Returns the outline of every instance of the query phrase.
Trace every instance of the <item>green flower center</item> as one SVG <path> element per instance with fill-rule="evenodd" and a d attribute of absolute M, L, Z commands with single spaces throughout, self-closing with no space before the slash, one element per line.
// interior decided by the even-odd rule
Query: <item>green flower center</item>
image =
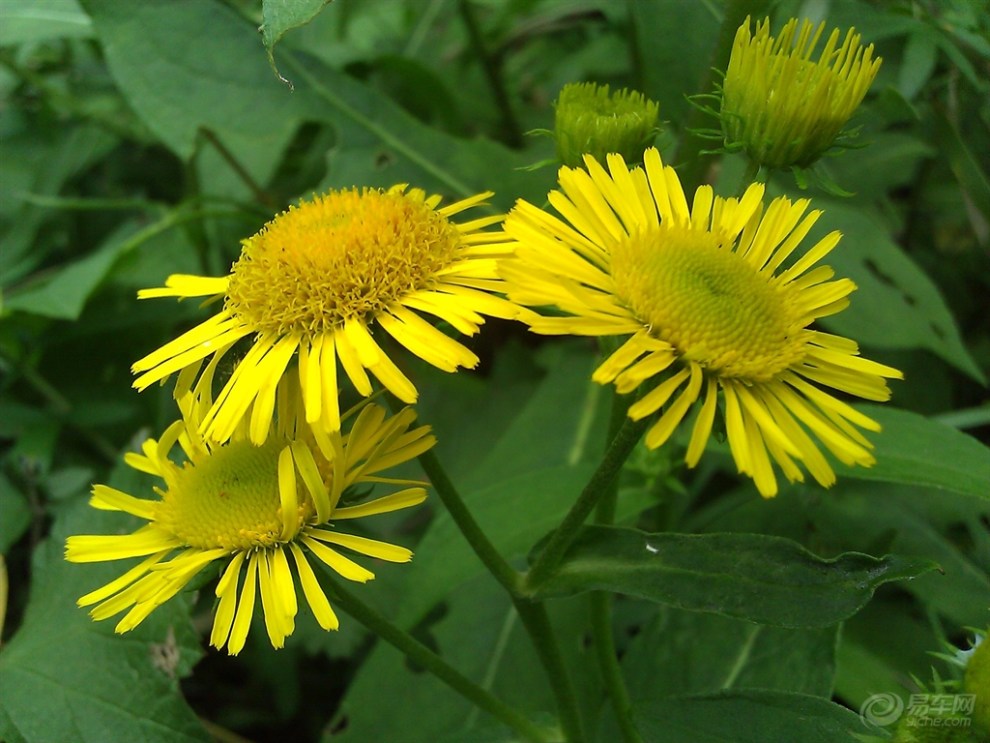
<path fill-rule="evenodd" d="M 244 242 L 241 255 L 233 267 L 226 298 L 227 311 L 261 331 L 309 336 L 329 331 L 351 318 L 363 318 L 383 310 L 409 294 L 433 285 L 439 271 L 452 263 L 462 242 L 457 227 L 423 200 L 421 194 L 355 189 L 329 192 L 282 213 Z"/>
<path fill-rule="evenodd" d="M 682 356 L 722 376 L 759 382 L 766 381 L 804 357 L 801 319 L 788 290 L 773 285 L 753 267 L 710 232 L 680 228 L 661 229 L 626 239 L 613 249 L 611 269 L 617 295 L 654 336 L 673 345 Z"/>
<path fill-rule="evenodd" d="M 295 534 L 283 534 L 278 473 L 279 454 L 287 442 L 270 438 L 264 446 L 256 447 L 247 441 L 238 441 L 216 449 L 199 463 L 187 465 L 177 472 L 167 491 L 163 493 L 156 520 L 158 524 L 189 546 L 204 549 L 222 548 L 232 550 L 244 550 L 261 547 L 266 548 L 290 540 Z M 313 513 L 312 501 L 305 495 L 305 490 L 297 488 L 299 503 L 298 523 L 301 527 Z"/>

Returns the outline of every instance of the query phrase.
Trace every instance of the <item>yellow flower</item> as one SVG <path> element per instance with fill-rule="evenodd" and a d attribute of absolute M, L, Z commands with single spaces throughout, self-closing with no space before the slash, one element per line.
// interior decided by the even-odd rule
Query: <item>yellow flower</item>
<path fill-rule="evenodd" d="M 256 419 L 250 435 L 255 444 L 263 443 L 273 413 L 278 379 L 290 373 L 290 362 L 298 350 L 298 370 L 308 423 L 324 430 L 339 430 L 337 368 L 339 364 L 361 395 L 373 393 L 368 371 L 399 399 L 412 404 L 418 391 L 371 335 L 375 324 L 401 345 L 434 366 L 449 372 L 478 364 L 477 356 L 420 316 L 431 315 L 467 335 L 476 333 L 485 315 L 512 319 L 521 310 L 493 293 L 503 289 L 495 271 L 495 258 L 506 254 L 499 234 L 482 230 L 503 220 L 501 216 L 488 216 L 457 224 L 450 217 L 482 203 L 491 193 L 483 193 L 438 209 L 440 198 L 401 185 L 385 191 L 371 189 L 331 191 L 280 214 L 243 243 L 242 253 L 226 278 L 172 275 L 164 288 L 139 291 L 140 298 L 167 296 L 223 298 L 223 307 L 214 316 L 133 364 L 139 391 L 183 369 L 197 370 L 207 356 L 214 364 L 242 339 L 252 337 L 251 345 L 204 418 L 203 434 L 215 441 L 226 441 L 244 417 Z M 201 378 L 192 391 L 202 395 L 204 383 Z"/>
<path fill-rule="evenodd" d="M 809 200 L 776 199 L 764 210 L 762 184 L 751 185 L 741 199 L 715 197 L 710 186 L 698 188 L 690 209 L 676 174 L 653 148 L 644 153 L 644 168 L 629 170 L 620 156 L 608 156 L 608 173 L 594 158 L 586 158 L 586 169 L 560 169 L 560 189 L 548 195 L 561 220 L 521 200 L 506 218 L 504 230 L 516 240 L 515 256 L 500 263 L 511 299 L 528 306 L 554 306 L 568 315 L 528 320 L 535 333 L 600 336 L 633 334 L 594 372 L 593 379 L 627 394 L 647 382 L 652 388 L 629 408 L 629 417 L 640 419 L 665 410 L 646 435 L 646 445 L 656 449 L 669 438 L 696 401 L 703 401 L 694 424 L 686 457 L 688 466 L 696 465 L 711 433 L 720 389 L 729 444 L 739 471 L 753 477 L 760 492 L 768 498 L 778 491 L 772 460 L 790 481 L 804 479 L 798 461 L 825 487 L 836 478 L 809 431 L 842 463 L 871 466 L 871 444 L 855 426 L 876 431 L 880 425 L 818 387 L 827 387 L 872 400 L 887 400 L 890 393 L 883 377 L 901 377 L 900 371 L 859 357 L 856 343 L 809 327 L 817 319 L 843 310 L 855 285 L 848 279 L 831 280 L 834 272 L 826 266 L 813 267 L 835 247 L 841 236 L 834 231 L 800 256 L 795 251 L 822 212 L 807 212 Z"/>
<path fill-rule="evenodd" d="M 320 626 L 329 631 L 338 628 L 338 620 L 309 563 L 315 558 L 349 580 L 365 582 L 375 575 L 334 548 L 339 548 L 391 562 L 407 562 L 413 554 L 405 548 L 337 530 L 343 521 L 399 510 L 421 503 L 427 494 L 419 482 L 380 476 L 381 471 L 410 459 L 431 447 L 435 441 L 427 426 L 408 430 L 416 415 L 409 407 L 388 420 L 380 406 L 364 404 L 348 433 L 314 435 L 302 423 L 298 392 L 285 383 L 284 398 L 296 400 L 297 413 L 281 417 L 264 446 L 253 446 L 240 426 L 226 445 L 212 445 L 198 434 L 201 413 L 210 404 L 187 395 L 179 402 L 185 415 L 158 438 L 145 441 L 142 454 L 128 453 L 125 461 L 133 468 L 161 479 L 165 485 L 154 487 L 157 499 L 140 498 L 104 485 L 94 485 L 91 502 L 95 508 L 127 512 L 148 522 L 130 535 L 72 535 L 66 542 L 66 559 L 72 562 L 98 562 L 145 556 L 144 560 L 106 585 L 79 598 L 79 606 L 97 605 L 90 612 L 95 621 L 128 611 L 115 627 L 120 634 L 134 628 L 159 606 L 174 596 L 209 564 L 224 565 L 215 592 L 218 600 L 210 643 L 235 655 L 244 647 L 259 592 L 268 636 L 277 649 L 293 631 L 297 610 L 296 579 Z M 396 492 L 365 502 L 348 503 L 345 489 L 360 482 L 407 486 Z M 180 465 L 170 457 L 178 447 L 186 462 Z"/>
<path fill-rule="evenodd" d="M 873 46 L 861 47 L 859 35 L 850 28 L 841 44 L 839 29 L 833 29 L 816 63 L 810 60 L 824 27 L 822 22 L 816 29 L 807 19 L 803 22 L 795 40 L 798 21 L 792 18 L 776 39 L 770 35 L 768 19 L 758 24 L 754 36 L 748 19 L 737 31 L 723 85 L 721 109 L 721 120 L 727 148 L 741 147 L 753 161 L 772 168 L 809 167 L 830 147 L 862 100 L 876 75 L 882 60 L 872 58 Z"/>

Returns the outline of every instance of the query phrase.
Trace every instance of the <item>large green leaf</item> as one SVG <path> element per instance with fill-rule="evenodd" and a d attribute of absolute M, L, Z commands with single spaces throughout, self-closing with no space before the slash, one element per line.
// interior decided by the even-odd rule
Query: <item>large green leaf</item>
<path fill-rule="evenodd" d="M 651 534 L 628 528 L 593 526 L 584 528 L 553 575 L 533 590 L 539 598 L 571 595 L 591 590 L 604 590 L 631 595 L 685 609 L 710 612 L 780 627 L 827 627 L 851 616 L 865 604 L 879 585 L 891 581 L 916 577 L 937 567 L 928 560 L 891 555 L 881 558 L 850 552 L 828 560 L 820 559 L 792 540 L 757 534 Z"/>
<path fill-rule="evenodd" d="M 771 742 L 830 743 L 856 743 L 862 739 L 857 736 L 868 732 L 859 716 L 848 709 L 821 698 L 788 692 L 751 690 L 713 695 L 677 697 L 634 704 L 634 718 L 645 743 L 767 743 Z"/>
<path fill-rule="evenodd" d="M 814 203 L 826 211 L 811 235 L 838 229 L 843 233 L 843 239 L 825 260 L 841 276 L 851 278 L 858 288 L 851 298 L 851 307 L 820 322 L 830 331 L 847 336 L 863 344 L 883 348 L 926 349 L 982 383 L 984 374 L 964 346 L 958 327 L 938 289 L 906 253 L 893 241 L 885 228 L 862 210 L 846 204 L 822 199 Z"/>
<path fill-rule="evenodd" d="M 460 140 L 425 126 L 385 97 L 352 78 L 300 53 L 290 53 L 279 58 L 280 69 L 294 81 L 294 93 L 270 72 L 251 24 L 224 5 L 206 0 L 177 0 L 166 4 L 144 0 L 122 3 L 111 0 L 83 0 L 120 90 L 151 130 L 182 158 L 192 157 L 201 127 L 213 132 L 256 180 L 265 181 L 273 171 L 297 126 L 306 119 L 332 123 L 339 137 L 330 158 L 330 174 L 323 186 L 384 185 L 406 182 L 459 198 L 492 188 L 502 192 L 502 206 L 508 206 L 516 196 L 543 199 L 548 175 L 519 172 L 528 159 L 492 142 Z"/>
<path fill-rule="evenodd" d="M 171 600 L 126 637 L 113 635 L 113 621 L 96 623 L 74 603 L 77 597 L 123 573 L 121 565 L 72 565 L 63 560 L 64 537 L 76 533 L 112 533 L 121 526 L 122 514 L 95 511 L 80 497 L 58 518 L 50 538 L 35 551 L 32 569 L 33 583 L 29 602 L 22 626 L 0 653 L 0 739 L 9 741 L 96 743 L 118 740 L 172 743 L 211 740 L 179 692 L 178 679 L 187 674 L 201 651 L 190 622 L 186 602 L 181 598 Z"/>
<path fill-rule="evenodd" d="M 861 405 L 860 409 L 883 426 L 883 431 L 870 436 L 875 446 L 876 464 L 871 468 L 838 466 L 840 478 L 852 478 L 931 487 L 990 500 L 990 449 L 974 438 L 956 429 L 912 412 L 876 405 Z"/>
<path fill-rule="evenodd" d="M 301 100 L 273 76 L 251 25 L 225 4 L 200 0 L 174 0 L 167 3 L 139 0 L 123 3 L 113 0 L 81 0 L 90 16 L 113 76 L 122 94 L 149 128 L 163 143 L 185 160 L 194 154 L 201 127 L 211 130 L 251 175 L 262 182 L 270 175 L 299 122 Z"/>

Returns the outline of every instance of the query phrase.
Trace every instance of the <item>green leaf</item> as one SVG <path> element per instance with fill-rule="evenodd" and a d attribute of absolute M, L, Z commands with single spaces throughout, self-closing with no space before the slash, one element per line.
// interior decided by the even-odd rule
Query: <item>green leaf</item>
<path fill-rule="evenodd" d="M 643 699 L 688 694 L 711 693 L 732 689 L 758 688 L 797 692 L 831 698 L 835 669 L 835 654 L 839 625 L 818 629 L 787 629 L 756 624 L 713 614 L 702 614 L 662 606 L 657 616 L 632 639 L 622 656 L 622 664 L 631 696 Z"/>
<path fill-rule="evenodd" d="M 881 558 L 850 552 L 829 560 L 819 558 L 792 540 L 757 534 L 650 534 L 630 528 L 586 526 L 564 557 L 556 572 L 534 591 L 538 599 L 571 595 L 591 590 L 604 590 L 631 595 L 688 610 L 715 613 L 773 626 L 794 628 L 827 627 L 853 615 L 870 599 L 877 586 L 890 581 L 916 577 L 937 567 L 928 560 L 891 555 Z"/>
<path fill-rule="evenodd" d="M 251 25 L 225 4 L 200 0 L 171 0 L 167 3 L 139 0 L 123 3 L 112 0 L 81 0 L 90 17 L 119 90 L 151 131 L 181 158 L 188 160 L 194 154 L 201 127 L 212 131 L 256 180 L 265 181 L 277 164 L 300 119 L 300 100 L 272 76 Z"/>
<path fill-rule="evenodd" d="M 151 243 L 150 249 L 157 247 L 174 255 L 180 251 L 186 239 L 179 233 L 173 232 L 161 235 L 183 219 L 178 212 L 173 212 L 140 230 L 137 222 L 126 222 L 111 235 L 101 247 L 86 257 L 62 267 L 37 281 L 27 283 L 5 297 L 3 312 L 20 311 L 57 319 L 78 320 L 87 302 L 105 280 L 121 257 L 147 243 Z"/>
<path fill-rule="evenodd" d="M 921 91 L 928 82 L 936 66 L 939 35 L 927 25 L 923 25 L 918 31 L 909 35 L 904 51 L 904 57 L 898 72 L 898 89 L 905 99 L 911 100 Z"/>
<path fill-rule="evenodd" d="M 707 71 L 718 34 L 719 19 L 709 3 L 676 0 L 639 0 L 630 3 L 631 27 L 635 32 L 635 40 L 644 93 L 660 103 L 660 119 L 683 124 L 690 106 L 685 97 L 704 92 L 698 89 Z M 658 29 L 677 29 L 676 33 L 664 34 L 664 43 L 656 43 Z"/>
<path fill-rule="evenodd" d="M 2 472 L 0 472 L 0 513 L 4 514 L 0 522 L 0 555 L 6 555 L 10 549 L 20 538 L 31 524 L 31 510 L 24 496 Z"/>
<path fill-rule="evenodd" d="M 54 143 L 43 133 L 26 128 L 0 138 L 0 160 L 4 165 L 4 177 L 0 179 L 0 214 L 9 219 L 10 227 L 3 237 L 3 248 L 0 252 L 0 273 L 5 289 L 45 261 L 47 252 L 45 243 L 36 239 L 40 228 L 52 215 L 52 211 L 26 201 L 23 197 L 25 192 L 40 196 L 55 196 L 67 181 L 85 171 L 106 156 L 117 143 L 116 139 L 95 125 L 65 125 Z"/>
<path fill-rule="evenodd" d="M 90 20 L 80 7 L 77 0 L 45 0 L 41 3 L 36 0 L 0 0 L 0 47 L 59 38 L 88 38 L 93 34 Z"/>
<path fill-rule="evenodd" d="M 892 241 L 884 227 L 862 211 L 851 206 L 823 199 L 815 203 L 826 211 L 811 235 L 838 229 L 843 233 L 843 239 L 825 262 L 834 268 L 838 276 L 851 278 L 859 287 L 851 297 L 851 306 L 844 311 L 820 321 L 831 332 L 847 336 L 863 344 L 883 348 L 925 348 L 978 381 L 984 382 L 984 374 L 964 346 L 958 327 L 937 288 L 921 269 Z"/>
<path fill-rule="evenodd" d="M 269 61 L 276 72 L 273 54 L 274 47 L 286 32 L 309 23 L 331 0 L 262 0 L 262 7 L 263 23 L 261 27 L 263 42 L 268 52 Z"/>
<path fill-rule="evenodd" d="M 713 695 L 676 697 L 634 704 L 634 720 L 646 743 L 767 743 L 771 741 L 799 741 L 803 743 L 859 743 L 857 736 L 868 732 L 859 715 L 832 702 L 815 697 L 795 693 L 754 690 Z"/>
<path fill-rule="evenodd" d="M 29 283 L 4 298 L 3 312 L 21 311 L 52 318 L 72 320 L 78 320 L 88 298 L 104 279 L 128 244 L 126 237 L 133 235 L 136 226 L 124 224 L 103 246 L 84 258 L 74 262 L 64 264 L 56 271 L 37 281 Z"/>
<path fill-rule="evenodd" d="M 553 174 L 534 174 L 521 171 L 532 158 L 485 139 L 463 140 L 424 125 L 392 101 L 363 84 L 311 58 L 292 53 L 285 56 L 284 70 L 291 71 L 298 95 L 306 97 L 313 115 L 332 123 L 337 131 L 339 141 L 328 157 L 329 173 L 321 188 L 357 185 L 384 186 L 405 182 L 453 197 L 462 198 L 487 190 L 496 191 L 494 202 L 507 209 L 517 197 L 540 203 L 544 201 Z"/>
<path fill-rule="evenodd" d="M 431 743 L 438 741 L 497 741 L 519 740 L 518 734 L 505 738 L 506 728 L 431 675 L 412 665 L 401 653 L 385 643 L 378 643 L 358 670 L 329 728 L 345 727 L 324 740 L 335 743 L 364 743 L 368 741 L 386 741 L 390 743 Z M 462 673 L 491 691 L 497 698 L 529 715 L 535 722 L 542 717 L 553 719 L 554 702 L 544 672 L 516 613 L 503 590 L 485 574 L 479 574 L 447 595 L 442 616 L 413 633 Z M 592 649 L 582 645 L 581 636 L 587 631 L 586 602 L 565 600 L 548 607 L 559 643 L 565 650 L 568 666 L 586 708 L 593 710 L 602 696 Z M 388 714 L 381 714 L 381 699 L 389 699 Z"/>
<path fill-rule="evenodd" d="M 67 563 L 62 557 L 65 536 L 78 533 L 112 533 L 121 526 L 121 514 L 96 511 L 80 497 L 58 518 L 50 538 L 35 551 L 32 568 L 32 590 L 22 626 L 0 653 L 0 739 L 44 743 L 67 740 L 76 743 L 102 743 L 113 740 L 173 743 L 211 740 L 180 693 L 177 679 L 187 673 L 201 652 L 184 600 L 177 597 L 155 611 L 135 631 L 123 637 L 113 634 L 113 620 L 96 624 L 75 602 L 77 597 L 123 573 L 121 565 L 76 565 Z"/>
<path fill-rule="evenodd" d="M 859 409 L 882 425 L 884 430 L 870 436 L 875 448 L 876 465 L 868 468 L 837 465 L 838 477 L 925 486 L 990 500 L 990 449 L 974 438 L 956 429 L 915 413 L 886 406 L 860 405 Z"/>

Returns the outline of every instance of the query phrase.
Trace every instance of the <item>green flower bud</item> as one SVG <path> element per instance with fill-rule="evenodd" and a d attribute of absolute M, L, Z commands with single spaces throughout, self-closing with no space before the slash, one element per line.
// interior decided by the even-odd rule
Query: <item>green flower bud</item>
<path fill-rule="evenodd" d="M 777 38 L 770 36 L 769 18 L 758 24 L 753 35 L 748 18 L 737 31 L 723 85 L 720 115 L 726 148 L 744 150 L 751 160 L 769 168 L 809 167 L 832 146 L 844 126 L 863 99 L 883 60 L 873 57 L 873 46 L 861 47 L 859 35 L 850 28 L 840 46 L 840 29 L 832 31 L 816 63 L 810 59 L 825 27 L 804 20 L 798 33 L 798 19 L 790 19 Z"/>
<path fill-rule="evenodd" d="M 571 83 L 562 89 L 555 104 L 555 137 L 558 157 L 563 164 L 572 167 L 583 167 L 583 155 L 590 154 L 603 163 L 608 153 L 620 153 L 628 163 L 641 162 L 644 151 L 652 144 L 657 132 L 658 104 L 638 92 L 622 89 L 610 95 L 608 85 L 600 86 L 593 83 Z"/>

